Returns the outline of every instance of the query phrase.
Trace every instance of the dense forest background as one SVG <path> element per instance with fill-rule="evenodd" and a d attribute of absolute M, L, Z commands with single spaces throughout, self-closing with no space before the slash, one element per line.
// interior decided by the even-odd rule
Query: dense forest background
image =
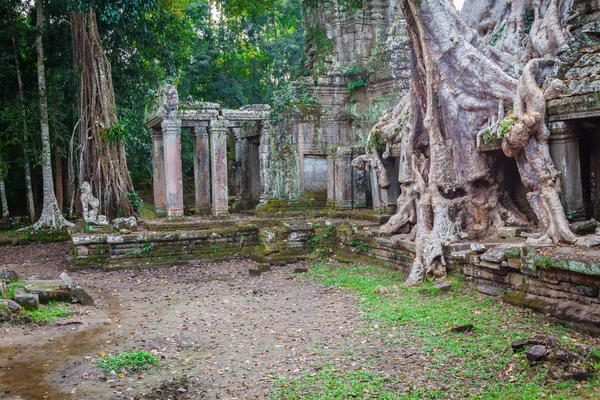
<path fill-rule="evenodd" d="M 66 179 L 68 164 L 73 161 L 69 154 L 77 155 L 77 137 L 74 133 L 78 120 L 78 67 L 74 53 L 72 15 L 77 8 L 93 7 L 96 13 L 101 44 L 112 66 L 112 77 L 119 123 L 118 132 L 125 145 L 130 173 L 136 188 L 151 184 L 151 137 L 144 124 L 146 106 L 153 100 L 156 89 L 166 82 L 177 84 L 181 98 L 219 102 L 225 107 L 236 107 L 252 103 L 270 103 L 277 91 L 284 89 L 297 77 L 304 74 L 304 27 L 300 0 L 259 0 L 250 2 L 239 0 L 43 0 L 44 21 L 43 34 L 53 172 Z M 41 209 L 42 195 L 41 146 L 35 37 L 36 15 L 34 1 L 0 0 L 0 162 L 0 167 L 4 180 L 11 214 L 26 214 L 25 157 L 29 157 L 32 172 L 33 192 L 37 208 Z M 192 141 L 183 135 L 184 172 L 192 167 Z M 24 99 L 24 114 L 19 102 L 16 61 L 21 69 Z M 66 197 L 67 185 L 62 188 Z"/>

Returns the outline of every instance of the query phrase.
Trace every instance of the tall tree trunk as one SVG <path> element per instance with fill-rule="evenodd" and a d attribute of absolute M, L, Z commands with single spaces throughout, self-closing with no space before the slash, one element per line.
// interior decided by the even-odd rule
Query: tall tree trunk
<path fill-rule="evenodd" d="M 78 127 L 80 144 L 79 185 L 88 180 L 91 184 L 93 192 L 101 201 L 103 212 L 111 219 L 122 213 L 125 217 L 135 214 L 128 195 L 134 190 L 126 162 L 123 132 L 118 122 L 109 61 L 102 47 L 97 25 L 95 12 L 93 7 L 84 12 L 75 11 L 72 15 L 73 38 L 79 76 L 79 109 L 80 123 Z"/>
<path fill-rule="evenodd" d="M 43 48 L 42 36 L 43 22 L 43 9 L 41 0 L 36 0 L 35 4 L 36 8 L 36 44 L 38 79 L 39 105 L 42 146 L 43 189 L 44 193 L 43 210 L 40 218 L 33 226 L 34 229 L 43 229 L 45 228 L 58 229 L 68 226 L 73 226 L 73 224 L 64 219 L 61 213 L 55 196 L 51 164 L 51 154 L 48 115 Z"/>
<path fill-rule="evenodd" d="M 9 212 L 7 199 L 5 185 L 3 175 L 3 166 L 1 158 L 0 160 L 0 197 L 2 209 L 2 218 L 5 219 L 9 218 Z"/>
<path fill-rule="evenodd" d="M 64 212 L 63 207 L 63 177 L 62 160 L 62 156 L 59 149 L 57 147 L 55 150 L 55 193 L 59 209 L 60 209 L 61 213 Z"/>
<path fill-rule="evenodd" d="M 34 199 L 32 185 L 30 162 L 28 150 L 28 126 L 24 96 L 24 91 L 20 66 L 18 46 L 14 31 L 14 27 L 13 25 L 12 38 L 13 48 L 15 59 L 15 63 L 18 85 L 18 95 L 21 114 L 23 125 L 23 137 L 24 167 L 26 191 L 27 206 L 31 223 L 34 221 L 36 216 Z"/>

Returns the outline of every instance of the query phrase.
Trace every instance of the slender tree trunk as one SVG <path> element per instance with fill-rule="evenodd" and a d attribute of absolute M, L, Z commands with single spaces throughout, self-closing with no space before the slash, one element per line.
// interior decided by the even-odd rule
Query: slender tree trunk
<path fill-rule="evenodd" d="M 102 207 L 101 211 L 111 219 L 120 214 L 127 216 L 136 214 L 128 197 L 133 190 L 133 184 L 130 177 L 126 161 L 122 130 L 118 124 L 115 99 L 112 85 L 111 66 L 102 47 L 94 9 L 90 8 L 84 12 L 75 11 L 72 15 L 73 39 L 79 76 L 79 112 L 80 122 L 78 128 L 80 145 L 79 176 L 79 184 L 89 180 L 94 194 L 101 201 Z"/>
<path fill-rule="evenodd" d="M 9 218 L 9 214 L 7 198 L 6 194 L 5 185 L 3 177 L 3 168 L 2 161 L 0 158 L 0 198 L 2 206 L 2 215 L 3 219 L 5 219 Z"/>
<path fill-rule="evenodd" d="M 51 155 L 46 87 L 42 35 L 43 23 L 43 9 L 41 0 L 36 0 L 36 44 L 38 79 L 39 103 L 42 148 L 42 158 L 43 180 L 44 197 L 42 214 L 40 218 L 33 226 L 34 229 L 41 229 L 45 228 L 58 229 L 68 226 L 73 226 L 73 224 L 64 219 L 59 209 L 57 201 L 55 196 L 51 164 Z"/>
<path fill-rule="evenodd" d="M 55 193 L 59 209 L 60 209 L 61 213 L 63 212 L 63 177 L 62 160 L 62 156 L 60 151 L 57 147 L 55 150 Z"/>
<path fill-rule="evenodd" d="M 26 188 L 26 192 L 27 206 L 31 223 L 33 223 L 36 217 L 31 175 L 30 162 L 28 151 L 28 126 L 24 96 L 24 90 L 22 80 L 22 76 L 20 67 L 18 47 L 13 28 L 12 37 L 13 48 L 15 59 L 15 63 L 18 85 L 18 95 L 21 114 L 23 125 L 23 136 L 24 168 Z"/>

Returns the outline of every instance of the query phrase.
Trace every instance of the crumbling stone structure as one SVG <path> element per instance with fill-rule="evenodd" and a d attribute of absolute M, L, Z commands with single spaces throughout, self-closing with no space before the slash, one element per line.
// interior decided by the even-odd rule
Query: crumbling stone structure
<path fill-rule="evenodd" d="M 165 215 L 170 219 L 184 217 L 182 164 L 181 155 L 181 128 L 189 128 L 194 138 L 195 211 L 200 214 L 210 212 L 217 217 L 224 217 L 228 215 L 229 203 L 229 187 L 227 165 L 227 136 L 230 129 L 234 132 L 236 140 L 236 159 L 245 160 L 253 164 L 241 168 L 246 173 L 243 180 L 241 175 L 238 180 L 240 188 L 245 198 L 251 200 L 256 197 L 257 189 L 267 186 L 264 171 L 260 166 L 260 145 L 255 148 L 249 144 L 260 140 L 262 135 L 268 135 L 270 112 L 270 105 L 251 105 L 238 110 L 220 109 L 220 104 L 200 102 L 180 103 L 176 87 L 169 85 L 164 88 L 159 102 L 148 118 L 147 125 L 151 129 L 153 140 L 153 183 L 155 208 L 158 215 Z M 259 127 L 254 134 L 242 135 L 242 122 L 257 122 Z M 244 158 L 241 154 L 243 147 L 250 154 Z M 244 181 L 248 182 L 245 186 L 240 183 Z"/>
<path fill-rule="evenodd" d="M 330 206 L 342 209 L 375 206 L 380 209 L 395 206 L 397 195 L 385 196 L 384 208 L 379 190 L 362 171 L 351 171 L 348 156 L 364 145 L 369 132 L 382 114 L 407 92 L 410 75 L 410 56 L 405 27 L 395 0 L 364 0 L 360 9 L 353 7 L 351 2 L 340 0 L 314 2 L 303 2 L 307 38 L 306 51 L 308 76 L 295 82 L 293 86 L 295 99 L 271 132 L 267 153 L 271 185 L 266 190 L 268 204 L 260 208 L 267 211 L 289 210 Z M 378 193 L 372 194 L 372 188 Z"/>

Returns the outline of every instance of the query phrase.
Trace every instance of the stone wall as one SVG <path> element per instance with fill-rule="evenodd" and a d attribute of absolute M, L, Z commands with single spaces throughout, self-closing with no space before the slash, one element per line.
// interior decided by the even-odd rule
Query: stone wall
<path fill-rule="evenodd" d="M 172 224 L 157 223 L 146 227 L 154 230 L 123 235 L 115 234 L 77 234 L 72 237 L 73 253 L 71 268 L 99 268 L 107 270 L 129 268 L 150 268 L 183 265 L 237 258 L 250 258 L 260 263 L 273 264 L 285 264 L 308 258 L 318 260 L 332 257 L 349 262 L 377 262 L 400 270 L 408 274 L 414 259 L 414 243 L 405 235 L 382 237 L 377 234 L 379 222 L 330 218 L 292 219 L 257 218 L 250 221 L 207 221 Z M 501 242 L 495 243 L 454 243 L 444 250 L 450 272 L 464 276 L 481 293 L 498 297 L 511 304 L 530 308 L 550 316 L 597 328 L 600 322 L 600 250 Z"/>

